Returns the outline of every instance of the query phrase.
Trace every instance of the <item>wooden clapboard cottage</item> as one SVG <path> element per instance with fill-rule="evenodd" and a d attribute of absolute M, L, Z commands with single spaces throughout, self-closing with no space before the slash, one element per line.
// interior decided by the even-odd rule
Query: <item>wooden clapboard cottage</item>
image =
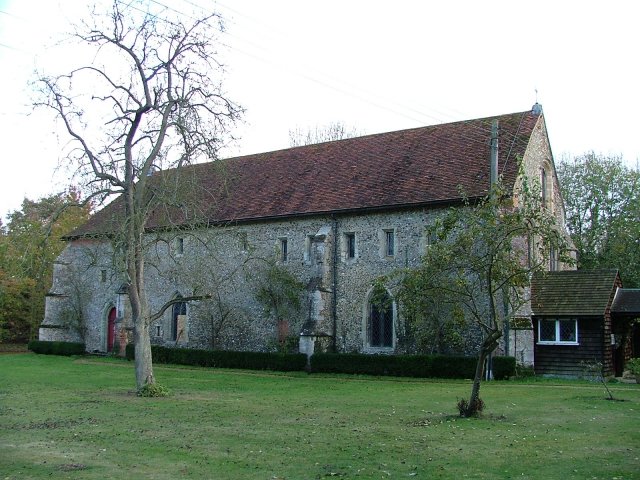
<path fill-rule="evenodd" d="M 640 290 L 622 289 L 622 282 L 617 270 L 568 270 L 552 272 L 533 278 L 531 304 L 534 333 L 534 362 L 536 374 L 557 376 L 578 377 L 584 374 L 588 364 L 602 363 L 604 376 L 622 375 L 624 364 L 632 356 L 633 319 L 640 317 Z"/>

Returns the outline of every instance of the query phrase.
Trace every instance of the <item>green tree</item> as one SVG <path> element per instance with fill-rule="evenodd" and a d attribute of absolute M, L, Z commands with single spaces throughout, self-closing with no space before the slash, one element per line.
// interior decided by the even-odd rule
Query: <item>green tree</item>
<path fill-rule="evenodd" d="M 525 183 L 516 208 L 500 185 L 495 186 L 486 198 L 465 201 L 465 206 L 452 208 L 439 217 L 428 233 L 434 241 L 428 248 L 419 267 L 405 270 L 399 273 L 400 282 L 398 296 L 402 310 L 408 314 L 408 323 L 421 324 L 432 322 L 433 317 L 423 310 L 431 305 L 439 305 L 440 310 L 449 312 L 452 332 L 463 317 L 476 341 L 477 365 L 469 401 L 462 401 L 461 415 L 474 416 L 482 407 L 483 403 L 479 398 L 480 384 L 483 377 L 486 359 L 497 347 L 503 335 L 504 326 L 528 300 L 529 279 L 533 273 L 547 269 L 551 247 L 566 261 L 567 244 L 550 211 L 542 206 L 539 193 L 530 189 Z M 436 328 L 427 324 L 426 329 Z"/>
<path fill-rule="evenodd" d="M 604 156 L 591 152 L 571 159 L 566 159 L 558 165 L 558 173 L 560 184 L 566 207 L 568 229 L 577 250 L 578 267 L 588 269 L 618 267 L 626 287 L 640 287 L 640 173 L 638 169 L 628 168 L 620 156 Z"/>
<path fill-rule="evenodd" d="M 34 280 L 27 278 L 18 278 L 7 275 L 4 271 L 0 270 L 0 343 L 27 343 L 33 336 L 33 318 L 32 320 L 34 300 L 32 298 L 35 289 Z"/>
<path fill-rule="evenodd" d="M 44 314 L 44 298 L 51 286 L 54 260 L 64 248 L 65 242 L 60 238 L 88 220 L 90 212 L 90 205 L 78 206 L 79 195 L 76 189 L 70 188 L 68 192 L 50 195 L 35 201 L 25 198 L 20 209 L 9 213 L 7 226 L 2 229 L 0 236 L 0 294 L 2 298 L 0 312 L 0 327 L 3 331 L 3 339 L 23 342 L 35 337 Z"/>
<path fill-rule="evenodd" d="M 300 314 L 305 285 L 283 266 L 278 264 L 275 259 L 266 259 L 253 276 L 257 286 L 256 299 L 263 305 L 266 314 L 275 317 L 278 329 L 280 348 L 285 349 L 286 335 L 281 330 L 283 325 L 288 326 L 284 329 L 288 331 L 289 322 Z"/>
<path fill-rule="evenodd" d="M 91 195 L 101 198 L 119 197 L 121 217 L 115 221 L 109 235 L 114 243 L 114 264 L 122 266 L 122 275 L 127 284 L 134 332 L 136 385 L 139 390 L 146 384 L 154 383 L 149 329 L 152 322 L 175 303 L 204 298 L 199 295 L 172 299 L 154 313 L 150 309 L 145 286 L 146 226 L 151 213 L 160 205 L 186 212 L 181 196 L 188 195 L 190 189 L 178 180 L 182 167 L 200 160 L 214 160 L 229 128 L 239 117 L 241 109 L 227 98 L 220 82 L 221 65 L 216 56 L 216 37 L 223 26 L 221 16 L 189 17 L 169 8 L 154 13 L 157 2 L 115 0 L 107 12 L 93 11 L 89 18 L 71 33 L 71 38 L 93 54 L 88 58 L 78 58 L 79 67 L 55 76 L 42 75 L 36 80 L 42 96 L 35 105 L 50 110 L 61 123 L 71 141 L 66 157 L 77 170 L 77 176 L 86 180 L 85 187 L 93 189 Z M 170 174 L 152 174 L 158 170 L 172 169 Z"/>

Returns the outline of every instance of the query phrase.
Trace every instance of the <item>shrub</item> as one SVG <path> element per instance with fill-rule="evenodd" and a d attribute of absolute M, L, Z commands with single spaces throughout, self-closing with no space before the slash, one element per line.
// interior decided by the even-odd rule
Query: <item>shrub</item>
<path fill-rule="evenodd" d="M 640 375 L 640 358 L 635 358 L 631 359 L 626 363 L 625 368 L 629 370 L 632 375 L 636 375 L 636 376 Z"/>
<path fill-rule="evenodd" d="M 472 378 L 475 371 L 476 359 L 472 357 L 463 357 L 439 355 L 378 355 L 356 354 L 314 354 L 311 358 L 311 371 L 318 373 L 340 373 L 418 377 L 451 378 Z"/>
<path fill-rule="evenodd" d="M 301 371 L 305 369 L 307 361 L 306 355 L 300 354 L 234 351 L 189 349 L 185 348 L 175 348 L 152 345 L 152 358 L 155 363 L 166 364 L 175 364 L 199 366 L 206 367 L 285 371 Z M 126 356 L 129 360 L 133 360 L 135 356 L 134 344 L 128 344 L 126 348 Z"/>
<path fill-rule="evenodd" d="M 29 349 L 27 344 L 19 343 L 0 343 L 0 352 L 25 352 Z"/>
<path fill-rule="evenodd" d="M 429 376 L 440 378 L 474 378 L 477 363 L 477 359 L 473 357 L 455 356 L 439 355 L 433 355 L 433 374 Z"/>
<path fill-rule="evenodd" d="M 78 355 L 84 355 L 86 350 L 84 343 L 53 341 L 49 341 L 31 340 L 28 345 L 29 350 L 39 354 L 46 354 L 67 356 Z"/>
<path fill-rule="evenodd" d="M 533 366 L 527 366 L 517 365 L 516 368 L 516 377 L 521 378 L 530 378 L 535 376 L 535 371 Z"/>
<path fill-rule="evenodd" d="M 492 365 L 493 375 L 494 379 L 499 380 L 504 380 L 516 375 L 516 361 L 515 357 L 507 356 L 496 356 L 492 358 Z"/>
<path fill-rule="evenodd" d="M 165 397 L 169 395 L 170 391 L 164 386 L 160 384 L 156 383 L 147 383 L 142 387 L 137 390 L 137 396 L 144 397 Z"/>

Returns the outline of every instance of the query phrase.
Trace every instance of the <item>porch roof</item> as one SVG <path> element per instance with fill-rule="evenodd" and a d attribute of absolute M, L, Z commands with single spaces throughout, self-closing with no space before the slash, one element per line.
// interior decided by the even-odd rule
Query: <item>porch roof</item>
<path fill-rule="evenodd" d="M 640 317 L 640 289 L 628 289 L 620 288 L 616 293 L 611 309 L 611 312 L 617 317 L 632 317 L 630 318 Z"/>
<path fill-rule="evenodd" d="M 549 272 L 534 277 L 531 286 L 531 308 L 534 316 L 603 316 L 612 301 L 612 296 L 620 282 L 617 269 L 600 269 L 598 270 L 580 270 Z"/>

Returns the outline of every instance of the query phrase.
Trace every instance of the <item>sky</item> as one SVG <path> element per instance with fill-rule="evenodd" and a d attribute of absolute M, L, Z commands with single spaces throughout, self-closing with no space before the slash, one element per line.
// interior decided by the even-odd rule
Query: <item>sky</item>
<path fill-rule="evenodd" d="M 227 31 L 221 38 L 220 51 L 227 70 L 224 85 L 229 97 L 247 110 L 233 134 L 239 139 L 220 153 L 224 157 L 288 148 L 290 130 L 308 130 L 338 121 L 363 134 L 377 133 L 523 111 L 538 101 L 543 107 L 555 162 L 589 151 L 610 155 L 621 155 L 629 166 L 636 166 L 640 156 L 640 69 L 638 53 L 640 45 L 640 3 L 633 1 L 534 1 L 319 0 L 149 0 L 161 10 L 163 4 L 180 11 L 216 11 L 224 17 Z M 32 109 L 34 72 L 61 66 L 74 53 L 51 47 L 87 9 L 84 0 L 0 0 L 0 218 L 19 208 L 24 197 L 35 199 L 67 189 L 70 181 L 58 155 L 68 139 L 56 129 L 49 113 Z"/>

